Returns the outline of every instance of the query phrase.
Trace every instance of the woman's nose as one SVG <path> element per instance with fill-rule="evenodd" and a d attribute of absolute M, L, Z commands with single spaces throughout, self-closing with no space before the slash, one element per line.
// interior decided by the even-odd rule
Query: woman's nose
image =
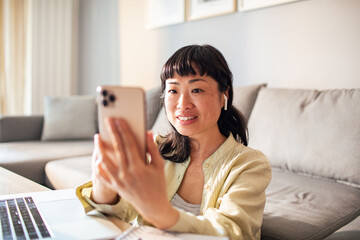
<path fill-rule="evenodd" d="M 190 96 L 187 95 L 189 94 L 181 94 L 178 100 L 177 108 L 178 107 L 180 109 L 188 109 L 192 107 L 192 104 Z"/>

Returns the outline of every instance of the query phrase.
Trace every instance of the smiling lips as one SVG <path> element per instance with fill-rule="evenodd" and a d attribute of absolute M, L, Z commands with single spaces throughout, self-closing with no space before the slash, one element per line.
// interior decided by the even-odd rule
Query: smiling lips
<path fill-rule="evenodd" d="M 191 120 L 196 118 L 198 117 L 179 117 L 181 116 L 177 117 L 179 120 L 184 121 Z"/>
<path fill-rule="evenodd" d="M 180 120 L 181 125 L 182 124 L 186 124 L 184 125 L 190 124 L 195 121 L 196 118 L 197 120 L 197 116 L 188 117 L 182 116 L 177 116 L 177 119 Z"/>

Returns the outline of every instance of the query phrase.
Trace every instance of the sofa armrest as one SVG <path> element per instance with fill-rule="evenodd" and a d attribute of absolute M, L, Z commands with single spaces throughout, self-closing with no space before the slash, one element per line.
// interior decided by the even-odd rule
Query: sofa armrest
<path fill-rule="evenodd" d="M 26 116 L 6 116 L 2 115 L 4 116 L 0 116 L 0 142 L 26 141 L 33 140 L 40 140 L 41 138 L 42 131 L 44 119 L 42 115 Z"/>

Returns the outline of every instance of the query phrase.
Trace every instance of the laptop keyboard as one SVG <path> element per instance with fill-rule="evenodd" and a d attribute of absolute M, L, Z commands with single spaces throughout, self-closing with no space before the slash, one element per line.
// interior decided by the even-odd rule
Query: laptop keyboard
<path fill-rule="evenodd" d="M 23 197 L 25 198 L 8 199 L 4 200 L 0 200 L 0 210 L 2 238 L 0 238 L 6 240 L 19 239 L 33 239 L 50 238 L 51 235 L 40 214 L 32 198 L 33 197 Z"/>

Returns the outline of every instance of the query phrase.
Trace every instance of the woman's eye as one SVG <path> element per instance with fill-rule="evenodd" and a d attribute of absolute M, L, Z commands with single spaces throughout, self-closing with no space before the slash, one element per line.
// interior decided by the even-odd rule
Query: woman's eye
<path fill-rule="evenodd" d="M 200 89 L 193 89 L 192 92 L 195 93 L 199 93 L 203 91 Z"/>
<path fill-rule="evenodd" d="M 177 90 L 171 89 L 167 91 L 169 92 L 168 93 L 174 94 L 178 92 L 175 91 Z"/>

